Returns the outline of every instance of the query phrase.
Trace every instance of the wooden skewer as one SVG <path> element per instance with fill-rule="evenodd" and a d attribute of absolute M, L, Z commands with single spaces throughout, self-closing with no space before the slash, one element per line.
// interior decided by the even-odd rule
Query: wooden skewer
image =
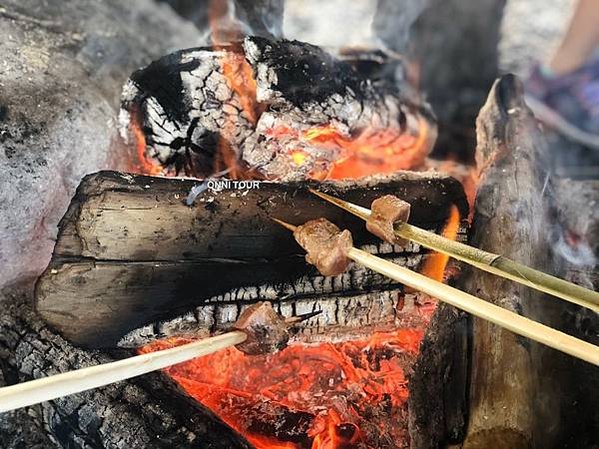
<path fill-rule="evenodd" d="M 50 400 L 128 379 L 218 351 L 244 342 L 247 338 L 246 332 L 238 331 L 233 331 L 224 334 L 172 348 L 135 356 L 122 360 L 76 370 L 11 386 L 0 388 L 0 413 Z"/>
<path fill-rule="evenodd" d="M 482 270 L 513 281 L 589 309 L 599 314 L 599 293 L 529 267 L 500 255 L 495 254 L 455 241 L 406 223 L 399 223 L 394 226 L 395 234 L 404 239 L 413 241 L 425 247 L 462 261 Z M 367 220 L 372 212 L 368 209 L 315 190 L 310 188 L 311 192 L 327 201 L 340 207 L 358 217 Z"/>
<path fill-rule="evenodd" d="M 348 257 L 354 261 L 407 286 L 425 293 L 480 318 L 484 319 L 509 330 L 517 334 L 531 339 L 575 357 L 593 364 L 599 366 L 599 347 L 502 308 L 462 291 L 380 258 L 356 248 L 351 248 Z M 293 232 L 297 227 L 276 219 L 274 220 Z"/>
<path fill-rule="evenodd" d="M 11 386 L 0 388 L 0 413 L 81 392 L 131 378 L 219 351 L 234 346 L 243 342 L 247 339 L 247 333 L 237 330 L 172 348 L 140 355 L 117 361 L 80 369 L 30 381 Z M 285 319 L 285 323 L 290 327 L 295 327 L 301 322 L 318 315 L 322 311 L 314 311 L 308 313 L 292 316 Z"/>

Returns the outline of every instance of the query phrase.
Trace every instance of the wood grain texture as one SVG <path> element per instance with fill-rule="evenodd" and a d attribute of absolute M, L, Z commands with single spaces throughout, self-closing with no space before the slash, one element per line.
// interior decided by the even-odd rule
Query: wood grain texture
<path fill-rule="evenodd" d="M 483 171 L 476 199 L 471 244 L 484 250 L 507 255 L 518 262 L 543 270 L 547 269 L 548 259 L 544 232 L 546 205 L 542 193 L 546 175 L 541 160 L 543 142 L 534 118 L 523 101 L 521 84 L 514 76 L 508 75 L 495 82 L 488 99 L 477 119 L 477 165 Z M 463 447 L 469 449 L 497 448 L 526 449 L 533 447 L 535 380 L 536 376 L 532 354 L 539 345 L 479 319 L 473 319 L 473 337 L 469 428 Z M 515 312 L 529 316 L 533 315 L 535 304 L 542 296 L 527 288 L 477 270 L 472 270 L 459 281 L 466 291 Z"/>
<path fill-rule="evenodd" d="M 288 233 L 270 219 L 272 215 L 297 225 L 313 218 L 324 217 L 352 231 L 356 245 L 376 244 L 376 238 L 366 231 L 361 221 L 328 204 L 308 192 L 308 187 L 316 187 L 365 206 L 378 196 L 393 193 L 412 203 L 412 222 L 436 230 L 443 224 L 453 203 L 465 214 L 467 207 L 461 185 L 451 177 L 403 172 L 392 178 L 375 178 L 359 182 L 315 183 L 261 183 L 259 188 L 245 191 L 231 190 L 204 193 L 191 208 L 185 204 L 186 195 L 198 181 L 137 176 L 113 172 L 101 172 L 84 179 L 60 225 L 60 230 L 52 261 L 36 286 L 36 309 L 47 322 L 76 344 L 97 347 L 113 346 L 126 332 L 155 321 L 169 319 L 207 303 L 209 299 L 235 291 L 237 296 L 216 300 L 240 302 L 261 300 L 267 292 L 281 293 L 289 286 L 295 286 L 291 294 L 305 293 L 310 295 L 327 294 L 327 282 L 295 282 L 301 278 L 318 276 L 303 260 L 301 249 Z M 349 290 L 356 294 L 386 286 L 389 282 L 369 283 L 367 276 L 364 283 L 347 281 L 338 291 Z M 407 258 L 421 251 L 417 248 L 399 248 L 400 253 Z"/>

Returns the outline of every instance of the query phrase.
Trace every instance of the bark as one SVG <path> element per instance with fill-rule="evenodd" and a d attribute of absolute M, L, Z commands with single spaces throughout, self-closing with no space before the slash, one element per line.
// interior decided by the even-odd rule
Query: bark
<path fill-rule="evenodd" d="M 357 245 L 364 245 L 406 265 L 416 267 L 425 253 L 415 245 L 402 247 L 381 243 L 366 231 L 361 221 L 319 199 L 306 190 L 312 183 L 261 183 L 258 189 L 206 191 L 191 208 L 184 201 L 196 181 L 135 176 L 112 172 L 102 172 L 84 179 L 62 222 L 52 262 L 37 284 L 36 309 L 45 320 L 76 344 L 98 347 L 111 347 L 129 331 L 157 321 L 169 320 L 196 308 L 195 321 L 204 329 L 216 330 L 232 324 L 243 306 L 261 300 L 278 301 L 278 306 L 287 314 L 321 308 L 326 312 L 312 321 L 313 328 L 330 326 L 355 327 L 390 319 L 397 297 L 378 293 L 401 288 L 382 276 L 373 275 L 359 267 L 336 277 L 321 277 L 301 257 L 302 252 L 289 233 L 271 220 L 271 215 L 297 225 L 316 217 L 324 217 L 350 230 Z M 397 194 L 412 204 L 412 223 L 437 230 L 444 222 L 453 203 L 464 213 L 467 207 L 461 185 L 451 178 L 427 174 L 404 173 L 392 178 L 373 178 L 369 180 L 318 184 L 319 188 L 367 207 L 375 197 L 391 193 Z"/>
<path fill-rule="evenodd" d="M 136 447 L 159 448 L 183 447 L 213 449 L 248 448 L 252 447 L 198 402 L 190 398 L 163 373 L 152 373 L 144 376 L 0 415 L 0 446 L 5 448 L 56 447 L 85 448 L 125 448 Z M 89 352 L 74 347 L 46 327 L 26 303 L 26 295 L 18 294 L 3 298 L 4 312 L 0 318 L 0 377 L 4 386 L 113 360 L 109 354 L 96 351 Z M 126 351 L 117 356 L 129 356 L 132 352 Z"/>
<path fill-rule="evenodd" d="M 477 163 L 482 175 L 476 198 L 471 243 L 487 251 L 505 255 L 524 264 L 546 271 L 549 263 L 546 247 L 550 246 L 543 231 L 546 220 L 547 205 L 542 194 L 546 175 L 542 160 L 544 144 L 533 116 L 522 100 L 522 84 L 514 77 L 509 75 L 497 80 L 477 120 Z M 473 338 L 469 425 L 466 439 L 463 445 L 464 449 L 501 448 L 534 448 L 535 400 L 537 393 L 537 369 L 541 369 L 536 355 L 541 349 L 539 345 L 489 323 L 475 318 L 473 322 Z M 459 282 L 468 292 L 515 312 L 538 319 L 536 311 L 545 306 L 547 299 L 531 290 L 504 279 L 471 269 Z"/>

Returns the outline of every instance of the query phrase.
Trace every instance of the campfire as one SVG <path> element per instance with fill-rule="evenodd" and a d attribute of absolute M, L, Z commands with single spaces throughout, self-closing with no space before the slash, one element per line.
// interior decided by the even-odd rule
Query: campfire
<path fill-rule="evenodd" d="M 59 411 L 50 427 L 56 441 L 86 441 L 89 447 L 122 443 L 134 447 L 150 446 L 277 449 L 431 449 L 439 447 L 528 449 L 539 446 L 539 415 L 551 422 L 551 434 L 563 442 L 565 430 L 558 423 L 563 402 L 546 394 L 571 377 L 599 365 L 599 350 L 592 332 L 578 325 L 599 310 L 599 295 L 548 258 L 549 239 L 543 221 L 566 210 L 553 189 L 543 157 L 545 139 L 523 100 L 520 82 L 511 74 L 496 80 L 476 122 L 476 165 L 430 158 L 444 121 L 439 121 L 419 88 L 403 77 L 406 61 L 394 52 L 357 48 L 332 49 L 271 34 L 274 5 L 223 7 L 229 3 L 213 1 L 209 10 L 212 44 L 174 51 L 132 72 L 122 91 L 118 128 L 126 170 L 104 170 L 84 176 L 63 217 L 51 260 L 35 284 L 34 312 L 14 322 L 36 322 L 38 336 L 14 338 L 14 354 L 32 353 L 24 381 L 0 390 L 0 413 L 43 402 Z M 559 227 L 559 244 L 571 251 L 588 246 L 580 233 Z M 93 420 L 94 412 L 107 417 L 106 425 Z M 548 397 L 542 405 L 534 401 L 537 393 Z M 64 437 L 55 426 L 69 427 Z M 581 431 L 580 442 L 593 440 Z M 55 366 L 37 353 L 56 359 Z M 68 353 L 66 366 L 59 354 Z"/>

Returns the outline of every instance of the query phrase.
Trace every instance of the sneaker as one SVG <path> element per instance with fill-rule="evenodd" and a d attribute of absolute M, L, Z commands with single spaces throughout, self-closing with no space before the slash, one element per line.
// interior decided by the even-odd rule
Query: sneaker
<path fill-rule="evenodd" d="M 538 119 L 567 137 L 587 147 L 599 150 L 599 60 L 595 60 L 568 75 L 552 77 L 544 75 L 539 66 L 535 67 L 525 84 L 525 100 Z"/>

